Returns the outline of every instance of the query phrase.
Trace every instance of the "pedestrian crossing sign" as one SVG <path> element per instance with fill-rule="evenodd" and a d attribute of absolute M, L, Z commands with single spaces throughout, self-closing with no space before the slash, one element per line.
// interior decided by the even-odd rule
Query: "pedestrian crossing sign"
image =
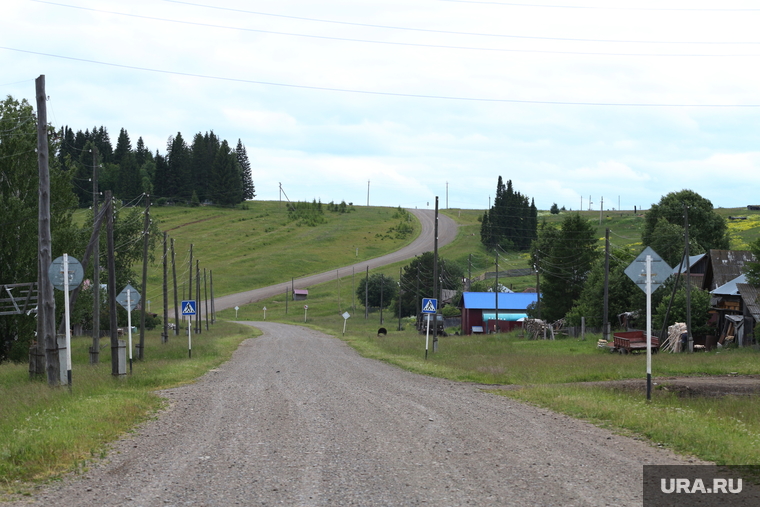
<path fill-rule="evenodd" d="M 182 310 L 182 316 L 189 315 L 196 315 L 196 300 L 190 300 L 188 301 L 183 301 L 181 306 Z"/>
<path fill-rule="evenodd" d="M 422 298 L 422 314 L 433 314 L 437 313 L 437 299 L 431 298 Z"/>

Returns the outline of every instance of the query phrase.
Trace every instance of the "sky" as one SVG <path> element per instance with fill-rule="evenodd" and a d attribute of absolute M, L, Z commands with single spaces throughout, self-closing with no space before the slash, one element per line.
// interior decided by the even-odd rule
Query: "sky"
<path fill-rule="evenodd" d="M 492 202 L 499 176 L 545 211 L 555 203 L 567 209 L 646 209 L 668 193 L 690 188 L 719 207 L 743 207 L 760 201 L 760 4 L 745 0 L 525 0 L 503 1 L 445 0 L 130 0 L 14 0 L 4 3 L 0 17 L 0 95 L 35 103 L 35 78 L 45 75 L 49 123 L 82 131 L 104 125 L 114 145 L 121 129 L 126 129 L 134 146 L 140 136 L 151 151 L 166 154 L 167 140 L 179 132 L 189 142 L 195 133 L 213 131 L 234 146 L 240 138 L 251 161 L 256 199 L 337 202 L 411 208 L 441 208 L 486 209 Z"/>

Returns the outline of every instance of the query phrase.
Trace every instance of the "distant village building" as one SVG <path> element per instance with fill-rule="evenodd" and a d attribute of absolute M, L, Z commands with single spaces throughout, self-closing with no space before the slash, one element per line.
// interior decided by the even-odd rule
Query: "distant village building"
<path fill-rule="evenodd" d="M 479 292 L 464 292 L 460 304 L 462 312 L 462 333 L 468 335 L 475 333 L 493 332 L 497 329 L 501 332 L 507 332 L 521 326 L 523 320 L 527 318 L 527 310 L 530 305 L 536 303 L 539 295 L 535 292 L 509 293 Z"/>

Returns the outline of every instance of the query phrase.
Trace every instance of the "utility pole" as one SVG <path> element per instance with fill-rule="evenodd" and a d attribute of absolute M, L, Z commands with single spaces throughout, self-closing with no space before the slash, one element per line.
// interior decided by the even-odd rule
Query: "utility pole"
<path fill-rule="evenodd" d="M 471 279 L 472 259 L 472 254 L 468 254 L 468 278 L 466 287 L 467 291 L 469 291 L 471 286 Z"/>
<path fill-rule="evenodd" d="M 47 135 L 47 125 L 45 76 L 41 75 L 35 80 L 36 88 L 37 118 L 37 145 L 39 184 L 38 205 L 38 308 L 37 331 L 37 355 L 35 359 L 35 375 L 39 375 L 46 369 L 48 384 L 52 386 L 58 385 L 60 380 L 57 342 L 55 328 L 55 302 L 52 283 L 47 272 L 52 262 L 52 244 L 50 222 L 50 196 L 49 151 Z"/>
<path fill-rule="evenodd" d="M 369 207 L 370 199 L 370 180 L 368 180 L 368 184 L 367 199 L 367 207 Z"/>
<path fill-rule="evenodd" d="M 119 344 L 117 329 L 116 280 L 115 266 L 114 227 L 114 218 L 113 201 L 110 189 L 105 195 L 108 207 L 107 222 L 107 246 L 108 250 L 107 255 L 109 315 L 110 326 L 111 360 L 112 376 L 119 376 L 119 356 L 118 352 Z"/>
<path fill-rule="evenodd" d="M 93 319 L 92 346 L 90 350 L 90 364 L 99 364 L 100 336 L 100 274 L 99 233 L 93 248 L 93 278 L 94 282 L 93 287 Z M 93 145 L 92 151 L 93 159 L 92 158 L 93 172 L 92 180 L 93 186 L 93 218 L 94 224 L 97 220 L 99 203 L 99 197 L 98 180 L 99 176 L 98 159 L 98 152 L 97 147 Z"/>
<path fill-rule="evenodd" d="M 498 251 L 499 250 L 495 249 L 495 270 L 496 268 L 495 277 L 495 284 L 494 288 L 495 300 L 495 326 L 494 330 L 497 334 L 499 331 L 499 303 L 498 299 L 499 289 L 499 278 Z"/>
<path fill-rule="evenodd" d="M 145 194 L 147 201 L 144 220 L 143 241 L 143 258 L 142 281 L 142 296 L 140 318 L 140 336 L 137 356 L 139 361 L 144 359 L 145 330 L 145 318 L 147 299 L 147 278 L 149 237 L 150 215 L 150 196 Z"/>
<path fill-rule="evenodd" d="M 201 334 L 202 331 L 201 326 L 201 304 L 200 299 L 201 295 L 200 278 L 199 260 L 196 260 L 196 305 L 197 309 L 195 317 L 195 328 L 196 334 Z"/>
<path fill-rule="evenodd" d="M 603 206 L 603 195 L 601 198 L 600 211 L 600 215 L 599 222 L 600 226 L 602 224 Z"/>
<path fill-rule="evenodd" d="M 398 331 L 401 331 L 401 314 L 402 310 L 401 305 L 401 298 L 402 290 L 401 286 L 402 274 L 402 269 L 403 268 L 399 267 L 399 282 L 398 303 L 399 304 L 398 311 Z"/>
<path fill-rule="evenodd" d="M 369 270 L 369 266 L 366 267 L 365 288 L 365 320 L 367 320 L 369 311 L 368 310 L 368 284 Z"/>
<path fill-rule="evenodd" d="M 205 308 L 206 326 L 206 330 L 209 331 L 209 315 L 208 288 L 206 281 L 206 270 L 205 266 L 203 271 L 204 291 L 204 300 Z"/>
<path fill-rule="evenodd" d="M 686 271 L 686 311 L 687 339 L 689 352 L 693 352 L 693 337 L 691 331 L 691 284 L 690 263 L 689 240 L 689 231 L 688 206 L 684 206 L 685 249 Z"/>
<path fill-rule="evenodd" d="M 384 301 L 383 299 L 384 293 L 383 295 L 384 289 L 384 275 L 381 274 L 381 281 L 380 302 L 380 323 L 382 326 L 384 322 L 383 317 L 383 305 Z"/>
<path fill-rule="evenodd" d="M 540 281 L 539 268 L 540 264 L 538 251 L 536 257 L 536 263 L 535 267 L 536 273 L 536 286 L 537 300 L 536 304 L 537 314 L 538 319 L 541 320 L 541 302 Z"/>
<path fill-rule="evenodd" d="M 162 343 L 168 343 L 168 264 L 167 251 L 168 247 L 167 242 L 167 232 L 163 232 L 163 284 L 163 322 Z"/>
<path fill-rule="evenodd" d="M 604 290 L 603 313 L 603 338 L 608 341 L 609 339 L 609 330 L 608 332 L 609 324 L 608 318 L 609 306 L 609 268 L 610 246 L 609 236 L 610 234 L 610 229 L 606 227 L 605 240 L 605 269 Z"/>
<path fill-rule="evenodd" d="M 438 299 L 438 286 L 439 288 L 438 279 L 438 220 L 439 200 L 437 195 L 435 201 L 434 235 L 434 255 L 433 278 L 434 276 L 433 285 L 433 297 Z M 435 319 L 435 330 L 433 340 L 433 351 L 437 353 L 438 336 L 437 313 Z M 441 303 L 439 299 L 439 308 Z"/>
<path fill-rule="evenodd" d="M 172 265 L 173 287 L 174 304 L 175 324 L 174 334 L 177 336 L 179 335 L 180 322 L 179 317 L 179 309 L 178 292 L 176 270 L 175 257 L 174 238 L 171 238 L 171 251 Z"/>
<path fill-rule="evenodd" d="M 215 322 L 215 308 L 214 301 L 213 278 L 213 274 L 212 270 L 209 270 L 210 295 L 211 299 L 211 323 L 214 324 Z"/>

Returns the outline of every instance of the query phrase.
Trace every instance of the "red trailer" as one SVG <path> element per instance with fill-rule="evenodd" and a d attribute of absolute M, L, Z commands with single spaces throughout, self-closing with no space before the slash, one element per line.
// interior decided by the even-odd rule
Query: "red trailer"
<path fill-rule="evenodd" d="M 621 354 L 627 354 L 636 351 L 646 351 L 647 347 L 646 339 L 644 331 L 630 331 L 626 332 L 622 332 L 614 333 L 613 338 L 613 343 L 612 352 L 617 352 Z M 656 353 L 659 349 L 659 339 L 653 335 L 651 338 L 651 348 L 653 353 Z"/>

